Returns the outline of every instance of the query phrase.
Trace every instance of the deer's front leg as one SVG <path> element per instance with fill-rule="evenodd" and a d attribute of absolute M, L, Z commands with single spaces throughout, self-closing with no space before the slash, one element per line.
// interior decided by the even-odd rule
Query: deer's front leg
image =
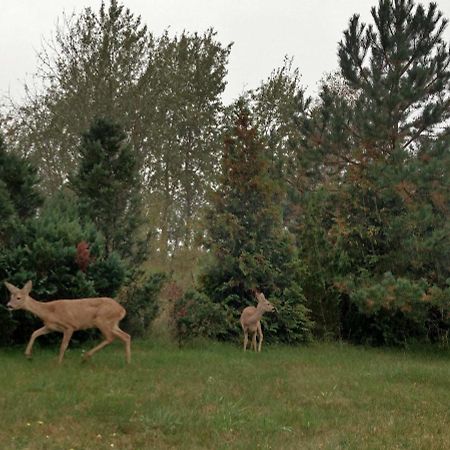
<path fill-rule="evenodd" d="M 26 358 L 30 358 L 32 354 L 32 349 L 35 339 L 40 336 L 43 335 L 50 333 L 51 331 L 47 326 L 43 326 L 43 327 L 33 332 L 31 336 L 25 351 Z"/>

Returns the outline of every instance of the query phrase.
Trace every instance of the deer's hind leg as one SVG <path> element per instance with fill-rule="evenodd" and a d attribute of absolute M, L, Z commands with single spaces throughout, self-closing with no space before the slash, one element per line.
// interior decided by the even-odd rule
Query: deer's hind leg
<path fill-rule="evenodd" d="M 257 349 L 257 331 L 256 329 L 253 333 L 252 338 L 252 347 L 256 353 Z"/>
<path fill-rule="evenodd" d="M 248 342 L 248 330 L 244 329 L 243 332 L 244 330 L 244 342 L 243 346 L 245 352 L 246 351 Z"/>
<path fill-rule="evenodd" d="M 112 331 L 112 328 L 108 326 L 102 325 L 97 327 L 98 328 L 104 336 L 104 340 L 99 344 L 87 352 L 85 354 L 83 358 L 85 360 L 89 359 L 94 354 L 98 351 L 100 350 L 114 341 L 115 337 L 115 336 Z"/>
<path fill-rule="evenodd" d="M 126 355 L 126 360 L 128 364 L 131 362 L 131 338 L 129 334 L 120 329 L 118 325 L 117 325 L 113 328 L 112 332 L 114 336 L 118 338 L 124 342 Z"/>
<path fill-rule="evenodd" d="M 63 338 L 61 343 L 58 361 L 61 365 L 64 355 L 74 331 L 73 329 L 69 328 L 65 330 L 64 331 Z"/>
<path fill-rule="evenodd" d="M 261 324 L 262 323 L 258 322 L 257 331 L 257 333 L 259 337 L 258 352 L 261 352 L 262 343 L 263 339 L 263 336 Z"/>

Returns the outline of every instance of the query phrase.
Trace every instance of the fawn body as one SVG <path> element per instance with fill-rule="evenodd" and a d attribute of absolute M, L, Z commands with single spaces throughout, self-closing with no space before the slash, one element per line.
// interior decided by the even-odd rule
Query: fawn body
<path fill-rule="evenodd" d="M 240 321 L 244 334 L 244 351 L 246 351 L 248 342 L 248 334 L 250 333 L 252 337 L 251 347 L 256 351 L 260 352 L 262 346 L 263 336 L 261 324 L 261 319 L 264 313 L 274 311 L 274 307 L 265 297 L 263 293 L 256 291 L 255 296 L 258 302 L 257 307 L 249 306 L 244 309 L 241 314 Z M 257 345 L 257 335 L 259 339 L 258 346 Z"/>

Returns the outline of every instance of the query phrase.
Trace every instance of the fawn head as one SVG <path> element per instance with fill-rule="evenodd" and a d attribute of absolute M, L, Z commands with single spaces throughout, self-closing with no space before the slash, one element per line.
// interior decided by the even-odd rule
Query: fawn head
<path fill-rule="evenodd" d="M 276 309 L 275 308 L 265 297 L 263 293 L 258 291 L 255 291 L 255 296 L 258 302 L 258 307 L 264 311 L 265 312 L 272 312 Z"/>
<path fill-rule="evenodd" d="M 7 304 L 7 309 L 12 310 L 23 309 L 26 301 L 32 288 L 32 282 L 28 281 L 21 290 L 17 287 L 5 281 L 5 285 L 11 294 L 10 300 Z"/>

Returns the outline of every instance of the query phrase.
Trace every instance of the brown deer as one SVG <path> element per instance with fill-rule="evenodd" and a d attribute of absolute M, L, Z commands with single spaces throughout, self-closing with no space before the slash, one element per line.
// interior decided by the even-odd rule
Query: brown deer
<path fill-rule="evenodd" d="M 32 288 L 32 282 L 28 281 L 22 289 L 20 289 L 5 281 L 5 285 L 11 294 L 7 307 L 11 310 L 25 309 L 38 317 L 45 323 L 43 327 L 33 332 L 26 348 L 25 355 L 31 357 L 33 344 L 36 338 L 54 331 L 63 332 L 63 338 L 60 348 L 58 362 L 62 362 L 64 354 L 74 331 L 92 328 L 98 328 L 104 336 L 104 340 L 85 354 L 84 359 L 90 358 L 96 352 L 112 342 L 116 337 L 124 342 L 127 362 L 131 361 L 131 337 L 119 328 L 119 322 L 126 315 L 126 311 L 121 305 L 111 298 L 104 297 L 67 300 L 57 300 L 46 302 L 40 302 L 35 300 L 29 295 Z"/>
<path fill-rule="evenodd" d="M 249 306 L 244 309 L 241 314 L 240 321 L 244 334 L 244 352 L 247 348 L 248 338 L 249 331 L 252 335 L 252 339 L 251 348 L 260 353 L 263 339 L 263 335 L 260 320 L 265 312 L 273 312 L 275 308 L 265 297 L 263 293 L 255 290 L 255 296 L 258 302 L 257 307 Z M 258 349 L 257 346 L 257 334 L 259 337 Z"/>

